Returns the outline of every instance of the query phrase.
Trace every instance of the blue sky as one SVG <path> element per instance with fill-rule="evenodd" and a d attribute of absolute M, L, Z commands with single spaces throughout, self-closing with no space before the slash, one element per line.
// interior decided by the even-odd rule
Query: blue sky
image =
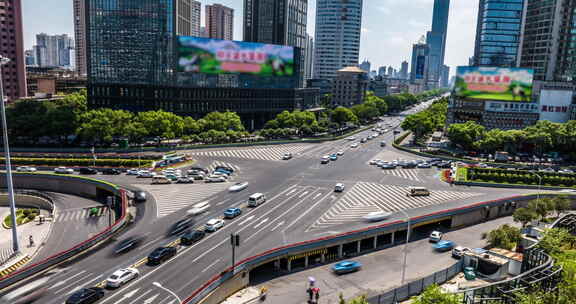
<path fill-rule="evenodd" d="M 430 29 L 431 25 L 433 0 L 364 0 L 362 35 L 361 42 L 360 61 L 366 58 L 372 63 L 372 69 L 377 69 L 380 65 L 392 66 L 398 69 L 403 60 L 410 62 L 412 44 L 416 41 Z M 37 33 L 60 34 L 67 33 L 73 37 L 72 0 L 22 0 L 23 4 L 25 43 L 27 49 L 32 48 Z M 478 4 L 478 0 L 452 0 L 449 21 L 446 58 L 444 62 L 451 67 L 451 74 L 454 74 L 456 65 L 467 65 L 469 57 L 473 54 Z M 242 40 L 242 0 L 201 0 L 202 4 L 220 3 L 235 9 L 235 28 L 234 39 Z M 313 37 L 314 33 L 315 0 L 309 0 L 308 25 L 308 31 Z"/>

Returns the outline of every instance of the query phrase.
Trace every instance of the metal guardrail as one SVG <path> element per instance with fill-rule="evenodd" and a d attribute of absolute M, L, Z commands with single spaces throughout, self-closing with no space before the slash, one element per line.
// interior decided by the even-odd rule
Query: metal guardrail
<path fill-rule="evenodd" d="M 295 253 L 322 248 L 341 243 L 347 240 L 356 240 L 364 236 L 368 236 L 373 235 L 393 229 L 405 228 L 408 224 L 403 220 L 399 220 L 390 223 L 369 227 L 332 236 L 325 237 L 308 241 L 300 242 L 268 250 L 257 255 L 245 259 L 236 263 L 234 269 L 235 274 L 249 269 L 253 266 L 259 265 L 290 253 Z M 438 218 L 460 214 L 483 208 L 487 206 L 492 206 L 509 202 L 535 199 L 537 195 L 532 193 L 531 195 L 517 196 L 485 202 L 476 203 L 466 206 L 436 212 L 420 216 L 415 217 L 411 219 L 412 225 Z M 215 276 L 192 293 L 183 303 L 190 304 L 197 303 L 207 296 L 227 280 L 233 277 L 231 266 L 220 274 Z"/>
<path fill-rule="evenodd" d="M 53 255 L 37 263 L 28 266 L 22 269 L 12 273 L 4 277 L 0 277 L 0 290 L 20 281 L 46 270 L 80 254 L 101 242 L 106 240 L 125 225 L 128 223 L 127 218 L 128 201 L 126 191 L 118 188 L 107 183 L 101 183 L 99 186 L 107 189 L 115 195 L 121 197 L 121 203 L 119 206 L 120 216 L 111 227 L 110 226 L 103 231 L 89 239 L 78 244 L 71 248 Z"/>

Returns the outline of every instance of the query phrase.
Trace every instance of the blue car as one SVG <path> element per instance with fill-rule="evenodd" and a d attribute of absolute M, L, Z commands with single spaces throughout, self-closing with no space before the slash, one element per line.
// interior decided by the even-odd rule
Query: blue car
<path fill-rule="evenodd" d="M 214 172 L 218 172 L 228 175 L 228 176 L 232 174 L 232 172 L 224 169 L 218 168 L 220 169 L 215 169 Z"/>
<path fill-rule="evenodd" d="M 451 250 L 456 246 L 455 242 L 446 240 L 441 240 L 434 244 L 433 246 L 434 250 L 441 252 L 443 252 Z"/>
<path fill-rule="evenodd" d="M 241 209 L 239 208 L 230 208 L 224 211 L 224 217 L 230 219 L 234 218 L 240 215 L 241 215 Z"/>
<path fill-rule="evenodd" d="M 360 270 L 361 266 L 362 266 L 360 262 L 348 260 L 347 261 L 343 261 L 335 264 L 332 268 L 333 272 L 337 274 L 342 274 L 356 271 Z"/>
<path fill-rule="evenodd" d="M 330 160 L 332 161 L 336 161 L 338 158 L 337 154 L 333 153 L 335 154 L 331 154 L 330 156 Z"/>

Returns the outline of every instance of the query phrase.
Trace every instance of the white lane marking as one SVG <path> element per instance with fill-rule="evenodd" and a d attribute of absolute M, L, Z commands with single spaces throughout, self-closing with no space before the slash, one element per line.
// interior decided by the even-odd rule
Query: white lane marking
<path fill-rule="evenodd" d="M 228 199 L 227 199 L 216 204 L 216 206 L 219 206 L 231 200 L 229 197 Z"/>
<path fill-rule="evenodd" d="M 268 220 L 268 218 L 265 219 L 261 221 L 261 222 L 254 226 L 254 229 L 256 229 L 262 225 L 263 224 L 267 222 Z"/>
<path fill-rule="evenodd" d="M 89 278 L 93 276 L 93 274 L 90 274 L 90 273 L 78 279 L 76 279 L 74 280 L 76 284 Z M 53 293 L 56 294 L 63 292 L 66 289 L 70 287 L 71 286 L 65 286 L 57 290 L 54 290 Z M 68 294 L 72 293 L 70 292 L 66 293 Z M 81 283 L 85 285 L 87 284 L 83 283 Z"/>
<path fill-rule="evenodd" d="M 274 227 L 269 231 L 275 231 L 277 228 L 285 223 L 285 221 L 282 221 L 280 222 Z"/>
<path fill-rule="evenodd" d="M 218 259 L 212 263 L 204 268 L 205 269 L 200 272 L 204 273 L 205 272 L 210 268 L 222 260 L 220 259 Z"/>
<path fill-rule="evenodd" d="M 130 298 L 134 296 L 140 289 L 141 288 L 138 288 L 134 290 L 123 295 L 123 298 Z"/>
<path fill-rule="evenodd" d="M 323 194 L 321 193 L 317 193 L 319 194 L 315 195 L 313 199 L 315 199 Z"/>
<path fill-rule="evenodd" d="M 293 193 L 293 192 L 297 190 L 298 189 L 294 189 L 292 190 L 285 195 L 288 196 Z"/>
<path fill-rule="evenodd" d="M 331 193 L 329 193 L 313 205 L 307 210 L 303 213 L 302 214 L 283 229 L 282 232 L 284 232 L 293 225 L 299 220 L 307 214 L 328 197 L 331 196 Z M 320 192 L 319 194 L 321 194 Z"/>
<path fill-rule="evenodd" d="M 240 226 L 241 226 L 254 218 L 256 216 L 251 216 L 245 219 L 245 220 L 238 224 Z"/>
<path fill-rule="evenodd" d="M 304 197 L 304 195 L 305 197 L 307 193 L 308 195 L 308 191 L 306 191 L 302 193 L 299 197 L 300 198 Z"/>
<path fill-rule="evenodd" d="M 64 284 L 69 280 L 73 278 L 86 272 L 87 271 L 83 270 L 74 275 L 69 277 L 64 280 L 62 280 L 56 283 L 47 289 L 49 289 L 49 290 L 60 286 Z"/>
<path fill-rule="evenodd" d="M 157 242 L 159 240 L 163 238 L 163 236 L 161 236 L 147 243 L 140 247 L 143 248 L 144 248 L 152 244 Z"/>
<path fill-rule="evenodd" d="M 142 303 L 146 304 L 150 304 L 153 303 L 155 299 L 160 295 L 158 294 L 157 294 L 152 297 L 147 299 Z"/>
<path fill-rule="evenodd" d="M 137 303 L 137 301 L 141 298 L 145 296 L 149 293 L 153 291 L 152 290 L 148 290 L 146 291 L 136 298 L 134 301 L 130 302 L 130 304 Z M 115 304 L 117 303 L 119 302 L 115 302 Z M 123 300 L 126 298 L 121 299 Z"/>

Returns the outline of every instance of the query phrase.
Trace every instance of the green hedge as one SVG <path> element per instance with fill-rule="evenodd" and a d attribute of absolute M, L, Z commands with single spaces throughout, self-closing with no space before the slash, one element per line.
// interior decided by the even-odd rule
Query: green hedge
<path fill-rule="evenodd" d="M 29 153 L 17 152 L 12 154 L 12 156 L 18 158 L 41 158 L 64 159 L 93 159 L 93 155 L 90 153 Z M 124 153 L 120 154 L 116 153 L 97 153 L 97 158 L 108 159 L 127 159 L 136 160 L 140 159 L 151 160 L 162 160 L 163 155 L 159 153 L 153 154 L 143 154 L 141 155 L 136 153 L 128 154 Z"/>
<path fill-rule="evenodd" d="M 544 186 L 571 187 L 576 187 L 576 174 L 566 174 L 542 172 L 534 173 L 528 171 L 487 168 L 467 168 L 467 180 L 470 181 L 514 184 L 525 185 L 539 185 L 539 180 L 538 175 L 542 178 L 541 185 Z"/>
<path fill-rule="evenodd" d="M 405 132 L 405 133 L 396 138 L 397 139 L 393 142 L 397 145 L 399 145 L 406 137 L 410 135 L 410 132 Z"/>
<path fill-rule="evenodd" d="M 93 166 L 94 164 L 98 167 L 102 167 L 106 166 L 113 167 L 137 167 L 139 163 L 141 166 L 151 166 L 153 161 L 149 160 L 145 160 L 137 161 L 139 160 L 117 159 L 69 159 L 47 158 L 11 158 L 12 165 L 25 165 L 48 166 Z M 5 164 L 5 158 L 0 158 L 0 164 Z"/>

